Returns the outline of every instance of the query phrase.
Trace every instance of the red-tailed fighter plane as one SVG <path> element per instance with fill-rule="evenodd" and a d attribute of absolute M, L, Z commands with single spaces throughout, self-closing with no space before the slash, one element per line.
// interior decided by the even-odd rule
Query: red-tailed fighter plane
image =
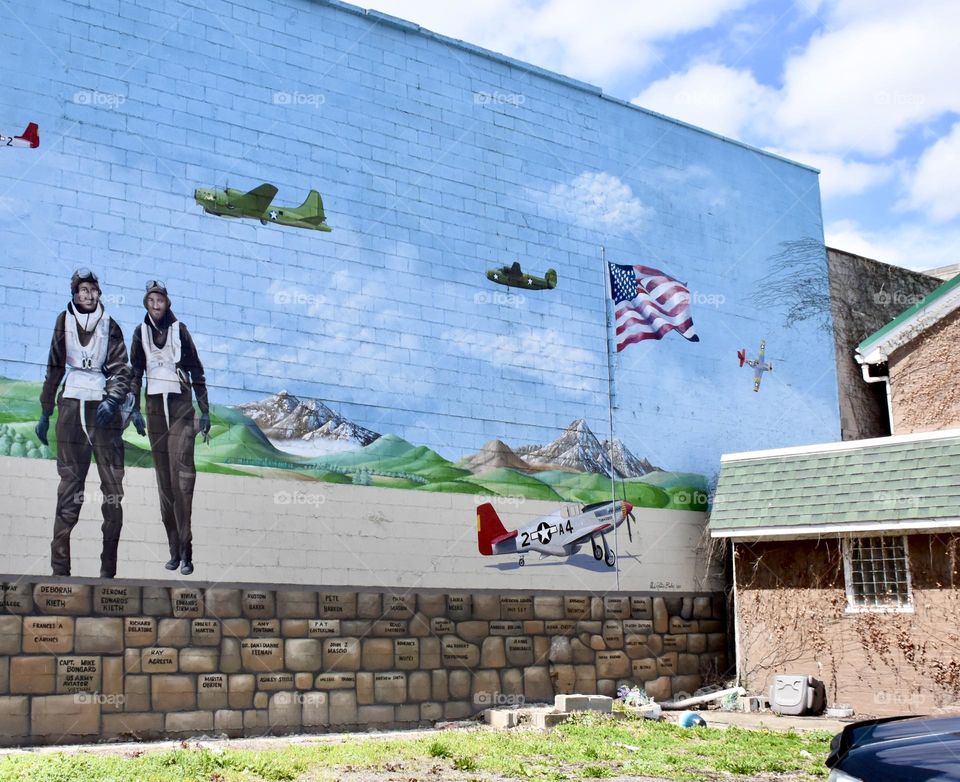
<path fill-rule="evenodd" d="M 761 382 L 763 373 L 773 371 L 773 365 L 770 363 L 765 363 L 765 340 L 761 340 L 759 352 L 757 358 L 753 359 L 747 357 L 745 348 L 738 351 L 739 366 L 742 367 L 746 364 L 754 369 L 754 391 L 758 393 Z"/>
<path fill-rule="evenodd" d="M 0 146 L 11 147 L 22 147 L 37 148 L 40 143 L 37 123 L 29 123 L 27 127 L 21 135 L 17 136 L 5 136 L 0 133 Z"/>
<path fill-rule="evenodd" d="M 524 555 L 530 552 L 539 552 L 542 558 L 549 556 L 569 556 L 577 552 L 584 543 L 590 542 L 594 558 L 605 562 L 607 566 L 613 567 L 616 557 L 607 544 L 605 534 L 617 528 L 626 520 L 631 541 L 632 535 L 629 521 L 632 517 L 632 506 L 629 502 L 619 500 L 585 505 L 576 516 L 564 518 L 561 510 L 539 518 L 527 526 L 511 531 L 506 530 L 492 504 L 486 503 L 477 507 L 478 548 L 481 555 L 519 554 L 519 566 L 525 565 Z M 596 541 L 597 536 L 602 541 L 602 545 Z"/>

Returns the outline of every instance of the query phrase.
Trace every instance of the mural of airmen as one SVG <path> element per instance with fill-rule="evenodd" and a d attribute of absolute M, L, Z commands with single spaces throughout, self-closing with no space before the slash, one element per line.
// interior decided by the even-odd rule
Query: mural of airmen
<path fill-rule="evenodd" d="M 100 301 L 101 291 L 97 277 L 90 269 L 82 268 L 73 273 L 70 284 L 72 299 L 55 323 L 40 402 L 42 413 L 35 430 L 39 440 L 46 445 L 50 418 L 56 405 L 57 468 L 60 479 L 51 552 L 53 575 L 71 575 L 70 535 L 78 520 L 84 497 L 84 489 L 92 453 L 95 457 L 101 484 L 102 536 L 101 577 L 112 578 L 116 575 L 118 542 L 121 532 L 124 465 L 120 408 L 128 391 L 130 375 L 122 329 L 105 311 Z M 60 395 L 55 396 L 62 380 Z"/>
<path fill-rule="evenodd" d="M 197 432 L 191 390 L 195 393 L 200 412 L 199 431 L 209 442 L 210 421 L 208 400 L 203 367 L 189 331 L 173 314 L 165 285 L 156 279 L 147 283 L 143 302 L 147 312 L 142 323 L 134 331 L 131 344 L 132 390 L 135 400 L 132 422 L 140 434 L 148 433 L 157 479 L 162 520 L 167 534 L 170 558 L 164 567 L 189 575 L 193 573 L 191 517 L 195 482 L 194 443 Z M 146 375 L 146 427 L 140 409 L 140 389 Z"/>

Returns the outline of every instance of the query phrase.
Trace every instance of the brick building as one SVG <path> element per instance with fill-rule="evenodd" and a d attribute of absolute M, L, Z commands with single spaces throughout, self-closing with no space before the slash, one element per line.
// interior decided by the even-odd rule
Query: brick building
<path fill-rule="evenodd" d="M 764 692 L 776 673 L 808 673 L 826 682 L 829 703 L 852 705 L 860 715 L 891 715 L 960 707 L 960 659 L 956 620 L 960 606 L 960 409 L 956 382 L 960 305 L 960 276 L 928 293 L 858 345 L 855 359 L 863 366 L 863 380 L 885 382 L 893 436 L 797 448 L 725 455 L 709 526 L 712 538 L 730 541 L 733 557 L 737 671 L 750 690 Z"/>

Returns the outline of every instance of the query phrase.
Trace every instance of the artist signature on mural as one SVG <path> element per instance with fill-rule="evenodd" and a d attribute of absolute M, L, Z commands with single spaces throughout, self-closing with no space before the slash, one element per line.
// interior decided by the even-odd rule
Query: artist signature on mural
<path fill-rule="evenodd" d="M 649 588 L 659 590 L 678 590 L 683 587 L 678 583 L 670 581 L 651 581 Z"/>

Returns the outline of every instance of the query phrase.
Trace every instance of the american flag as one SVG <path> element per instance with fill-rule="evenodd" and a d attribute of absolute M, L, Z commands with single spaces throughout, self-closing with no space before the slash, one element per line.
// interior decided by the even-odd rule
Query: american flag
<path fill-rule="evenodd" d="M 627 266 L 608 263 L 611 296 L 614 302 L 617 343 L 617 352 L 623 350 L 627 345 L 647 339 L 660 339 L 669 331 L 675 329 L 686 339 L 693 342 L 699 342 L 690 313 L 690 294 L 687 287 L 675 279 L 656 269 L 640 265 Z"/>

